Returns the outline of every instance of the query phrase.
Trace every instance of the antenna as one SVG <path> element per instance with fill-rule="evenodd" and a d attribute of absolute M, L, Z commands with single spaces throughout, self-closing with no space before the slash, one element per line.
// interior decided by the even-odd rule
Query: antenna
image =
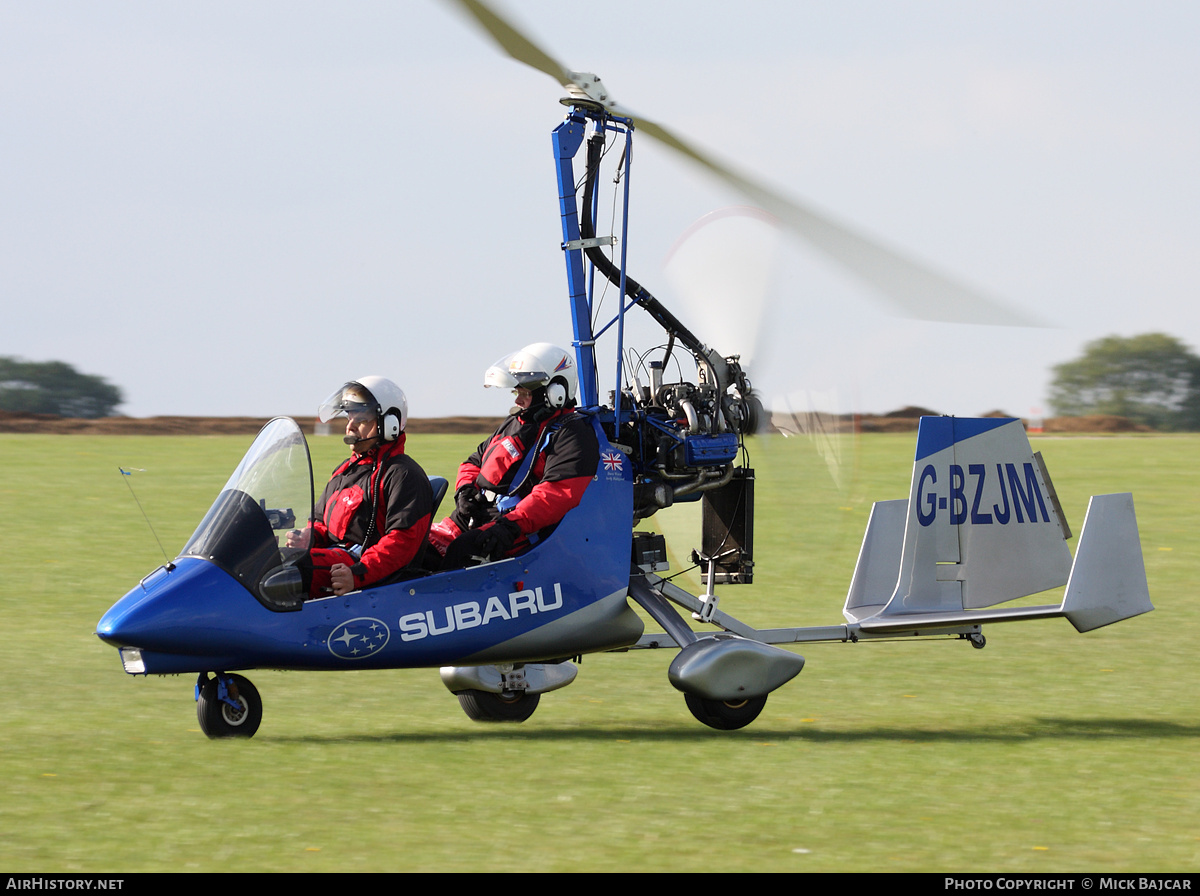
<path fill-rule="evenodd" d="M 174 568 L 149 518 L 135 493 L 129 480 L 132 476 L 134 472 L 145 472 L 145 469 L 137 468 L 131 468 L 128 470 L 119 466 L 118 468 L 123 477 L 126 477 L 126 483 L 137 505 L 148 525 L 164 557 L 165 565 L 168 569 Z"/>

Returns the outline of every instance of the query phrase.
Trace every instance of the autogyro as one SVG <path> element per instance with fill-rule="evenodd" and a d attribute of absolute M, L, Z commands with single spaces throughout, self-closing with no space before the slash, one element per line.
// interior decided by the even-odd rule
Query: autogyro
<path fill-rule="evenodd" d="M 1066 542 L 1071 534 L 1040 455 L 1033 454 L 1019 419 L 926 417 L 920 422 L 909 498 L 874 504 L 846 598 L 842 624 L 756 630 L 720 609 L 716 587 L 753 582 L 754 472 L 743 462 L 745 437 L 765 427 L 768 415 L 737 355 L 723 355 L 700 340 L 625 270 L 627 215 L 618 234 L 597 234 L 596 184 L 608 144 L 618 143 L 627 207 L 634 133 L 656 138 L 735 185 L 786 226 L 862 276 L 915 317 L 1020 324 L 1020 316 L 914 264 L 724 167 L 665 129 L 616 105 L 598 77 L 564 68 L 483 2 L 458 0 L 463 8 L 513 57 L 553 76 L 567 89 L 565 120 L 552 132 L 581 406 L 599 441 L 601 460 L 581 502 L 550 536 L 523 555 L 314 600 L 277 595 L 263 583 L 295 558 L 282 537 L 313 509 L 313 478 L 306 440 L 295 421 L 278 417 L 263 429 L 178 557 L 148 575 L 101 618 L 96 634 L 118 649 L 126 672 L 136 675 L 196 673 L 197 718 L 209 737 L 253 736 L 262 720 L 263 700 L 242 671 L 258 668 L 312 670 L 434 667 L 471 719 L 522 722 L 534 712 L 542 694 L 569 685 L 578 673 L 572 658 L 595 652 L 631 649 L 675 649 L 668 676 L 698 720 L 717 729 L 743 728 L 762 712 L 768 695 L 800 673 L 805 659 L 782 645 L 942 635 L 984 646 L 984 624 L 1062 616 L 1083 632 L 1152 610 L 1130 494 L 1093 496 L 1073 558 Z M 665 578 L 665 539 L 637 527 L 658 511 L 693 500 L 702 502 L 704 594 L 694 596 Z M 636 371 L 623 370 L 625 315 L 635 308 L 648 313 L 667 335 L 663 354 Z M 602 402 L 596 344 L 604 338 L 615 345 L 615 379 L 607 403 Z M 623 298 L 610 321 L 596 321 L 596 281 L 611 280 Z M 1061 604 L 1005 607 L 1008 601 L 1067 585 Z M 696 376 L 671 382 L 665 372 L 675 351 L 694 359 Z M 648 634 L 631 601 L 663 629 Z M 438 498 L 446 480 L 434 480 Z"/>

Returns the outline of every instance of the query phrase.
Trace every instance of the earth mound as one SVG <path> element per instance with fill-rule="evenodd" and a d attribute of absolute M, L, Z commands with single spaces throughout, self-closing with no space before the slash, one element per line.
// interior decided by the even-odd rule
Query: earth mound
<path fill-rule="evenodd" d="M 59 416 L 0 410 L 0 433 L 22 433 L 103 435 L 255 435 L 270 418 L 162 416 L 141 418 L 117 416 L 94 419 L 63 418 Z M 772 424 L 786 432 L 910 432 L 916 430 L 919 416 L 938 416 L 935 411 L 913 406 L 908 406 L 882 415 L 850 414 L 843 415 L 807 414 L 773 415 Z M 1044 433 L 1098 433 L 1102 434 L 1152 432 L 1150 428 L 1125 418 L 1111 415 L 1092 415 L 1076 417 L 1050 417 L 1041 422 Z M 486 434 L 494 432 L 504 418 L 494 417 L 455 416 L 442 418 L 410 419 L 406 428 L 409 433 Z M 318 423 L 314 417 L 295 417 L 305 433 L 317 432 Z M 1012 416 L 998 410 L 982 415 L 990 417 Z"/>

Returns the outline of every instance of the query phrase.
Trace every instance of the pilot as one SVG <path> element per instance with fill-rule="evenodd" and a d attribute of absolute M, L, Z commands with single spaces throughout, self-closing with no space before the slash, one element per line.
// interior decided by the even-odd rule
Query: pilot
<path fill-rule="evenodd" d="M 309 551 L 297 564 L 305 591 L 312 597 L 344 594 L 420 568 L 433 509 L 432 487 L 422 468 L 404 452 L 408 402 L 402 390 L 390 380 L 375 375 L 344 384 L 319 406 L 318 417 L 323 423 L 343 416 L 346 420 L 344 441 L 353 448 L 351 456 L 336 468 L 314 510 L 312 528 L 289 534 L 286 546 Z"/>
<path fill-rule="evenodd" d="M 460 568 L 480 559 L 489 560 L 520 553 L 548 535 L 570 509 L 576 507 L 596 473 L 599 457 L 598 441 L 590 421 L 576 413 L 577 377 L 573 353 L 548 343 L 535 343 L 498 360 L 485 371 L 484 386 L 512 389 L 516 402 L 504 424 L 460 466 L 456 481 L 455 510 L 430 530 L 430 545 L 443 556 L 442 569 Z"/>

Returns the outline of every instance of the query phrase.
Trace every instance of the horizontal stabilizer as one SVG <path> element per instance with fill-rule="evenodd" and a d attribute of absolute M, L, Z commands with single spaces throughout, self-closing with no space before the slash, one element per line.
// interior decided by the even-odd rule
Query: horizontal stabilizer
<path fill-rule="evenodd" d="M 1043 606 L 976 610 L 964 610 L 960 612 L 945 611 L 922 614 L 907 614 L 891 616 L 879 615 L 862 620 L 858 626 L 862 631 L 876 634 L 889 633 L 933 634 L 947 629 L 966 630 L 982 624 L 1052 618 L 1064 615 L 1062 607 L 1056 604 Z"/>

